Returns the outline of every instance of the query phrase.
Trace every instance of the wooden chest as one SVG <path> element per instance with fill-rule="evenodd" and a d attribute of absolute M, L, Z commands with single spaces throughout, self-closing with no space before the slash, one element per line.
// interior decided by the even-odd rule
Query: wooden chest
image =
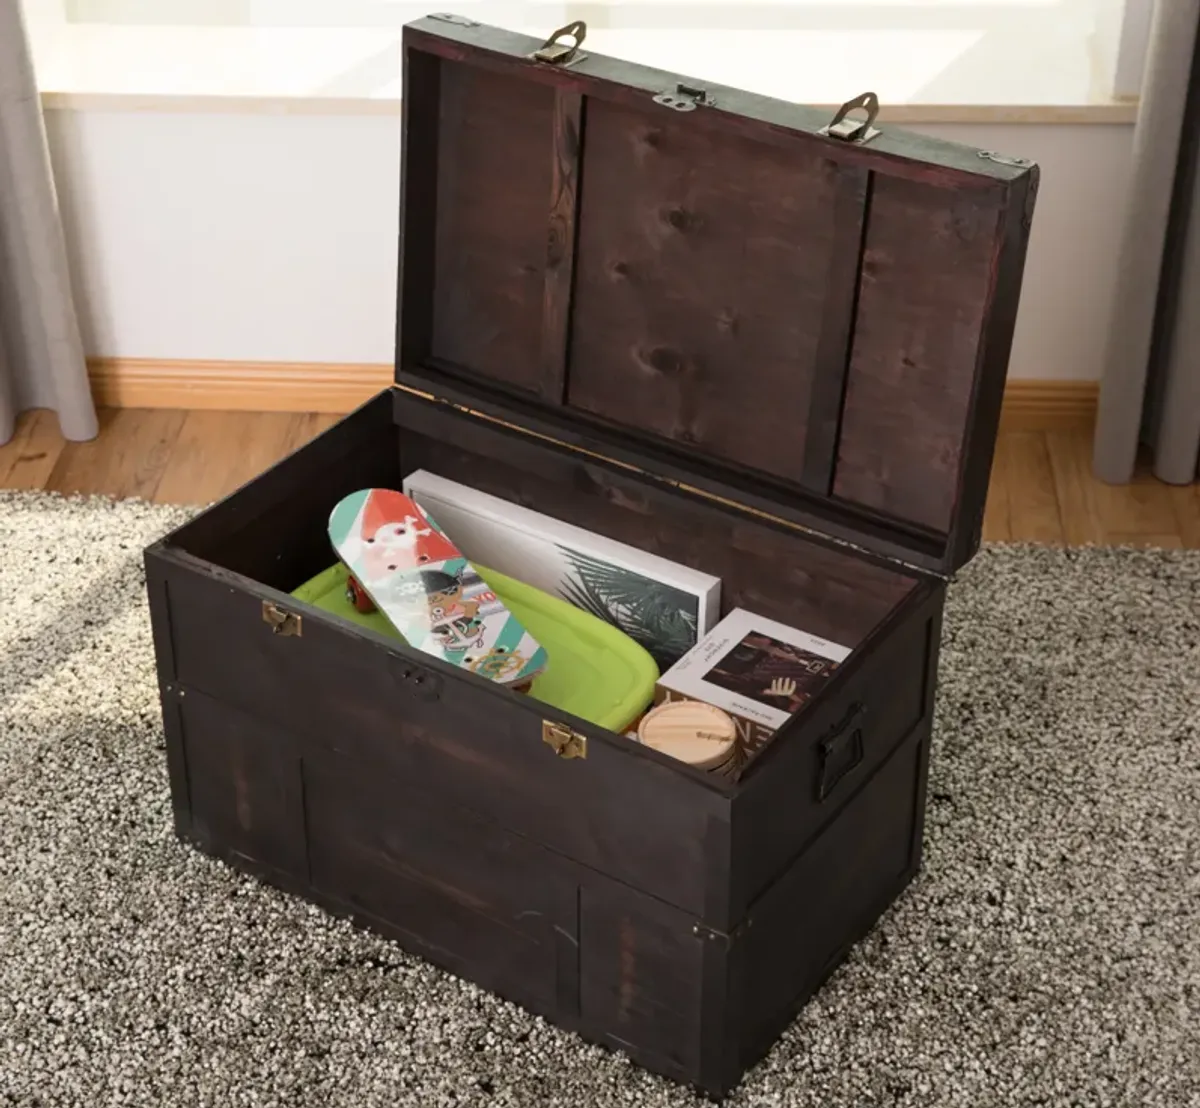
<path fill-rule="evenodd" d="M 904 133 L 851 112 L 833 125 L 825 113 L 598 56 L 566 36 L 550 45 L 452 16 L 431 16 L 405 28 L 402 202 L 396 383 L 306 446 L 145 551 L 176 829 L 199 848 L 396 940 L 410 950 L 654 1071 L 720 1096 L 730 1090 L 918 871 L 946 579 L 977 550 L 1038 177 L 1030 162 Z M 715 777 L 295 600 L 290 591 L 333 562 L 325 522 L 338 499 L 363 486 L 395 487 L 419 467 L 721 577 L 723 611 L 741 606 L 854 648 L 823 691 L 730 780 Z"/>

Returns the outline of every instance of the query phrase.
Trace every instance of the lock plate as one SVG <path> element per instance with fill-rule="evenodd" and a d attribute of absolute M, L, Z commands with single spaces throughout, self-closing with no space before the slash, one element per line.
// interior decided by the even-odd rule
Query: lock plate
<path fill-rule="evenodd" d="M 674 90 L 668 89 L 653 97 L 653 102 L 680 112 L 694 111 L 698 106 L 714 106 L 715 102 L 705 89 L 678 83 Z"/>
<path fill-rule="evenodd" d="M 544 720 L 542 727 L 542 738 L 555 752 L 558 756 L 565 759 L 586 758 L 587 752 L 587 737 L 555 721 Z"/>

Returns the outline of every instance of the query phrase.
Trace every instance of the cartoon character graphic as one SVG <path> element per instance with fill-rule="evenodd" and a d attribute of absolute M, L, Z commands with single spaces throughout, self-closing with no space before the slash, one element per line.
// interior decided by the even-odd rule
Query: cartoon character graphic
<path fill-rule="evenodd" d="M 419 504 L 393 489 L 363 489 L 342 498 L 331 511 L 328 526 L 329 537 L 347 571 L 346 596 L 355 611 L 366 616 L 377 610 L 409 645 L 450 663 L 506 683 L 529 685 L 547 663 L 546 652 Z"/>
<path fill-rule="evenodd" d="M 462 578 L 434 568 L 387 581 L 382 585 L 390 601 L 427 619 L 430 633 L 449 650 L 464 650 L 471 646 L 482 646 L 483 622 L 479 616 L 480 602 L 465 595 Z"/>

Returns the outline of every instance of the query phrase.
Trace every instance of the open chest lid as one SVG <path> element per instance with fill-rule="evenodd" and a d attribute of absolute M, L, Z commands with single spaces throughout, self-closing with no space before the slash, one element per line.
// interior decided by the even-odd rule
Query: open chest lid
<path fill-rule="evenodd" d="M 451 15 L 434 15 L 405 26 L 401 243 L 396 382 L 440 397 L 452 392 L 669 459 L 678 471 L 715 475 L 734 500 L 745 497 L 835 538 L 942 577 L 951 574 L 977 551 L 1039 172 L 1033 163 L 893 129 L 876 121 L 871 93 L 836 115 L 593 54 L 582 23 L 542 41 Z"/>

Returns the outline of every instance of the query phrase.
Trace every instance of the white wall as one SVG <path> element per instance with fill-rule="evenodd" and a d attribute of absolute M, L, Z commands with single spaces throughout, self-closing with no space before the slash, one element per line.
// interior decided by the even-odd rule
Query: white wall
<path fill-rule="evenodd" d="M 66 23 L 67 15 L 64 0 L 20 0 L 35 59 L 51 48 L 57 36 Z"/>
<path fill-rule="evenodd" d="M 392 358 L 398 224 L 399 115 L 253 115 L 50 110 L 47 117 L 63 212 L 76 271 L 87 348 L 93 355 L 137 358 L 389 363 Z M 914 129 L 1039 161 L 1043 176 L 1010 372 L 1017 378 L 1097 379 L 1129 169 L 1132 129 L 1129 125 L 1006 124 L 1002 125 L 928 125 Z"/>

